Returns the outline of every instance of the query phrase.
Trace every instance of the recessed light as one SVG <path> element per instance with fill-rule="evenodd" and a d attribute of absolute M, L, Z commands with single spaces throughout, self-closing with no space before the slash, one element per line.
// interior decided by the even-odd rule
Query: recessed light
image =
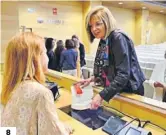
<path fill-rule="evenodd" d="M 30 13 L 34 13 L 35 11 L 35 9 L 33 8 L 28 8 L 28 12 Z"/>
<path fill-rule="evenodd" d="M 120 2 L 117 4 L 121 4 L 120 5 L 124 3 Z"/>
<path fill-rule="evenodd" d="M 142 7 L 142 9 L 146 9 L 146 7 Z"/>
<path fill-rule="evenodd" d="M 161 10 L 160 13 L 161 11 L 161 13 L 165 11 Z"/>

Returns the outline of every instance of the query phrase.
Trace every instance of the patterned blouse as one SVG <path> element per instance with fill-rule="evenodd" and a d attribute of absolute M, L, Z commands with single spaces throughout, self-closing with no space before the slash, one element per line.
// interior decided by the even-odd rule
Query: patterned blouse
<path fill-rule="evenodd" d="M 95 83 L 97 83 L 102 86 L 106 86 L 106 87 L 110 85 L 110 83 L 107 77 L 107 72 L 109 64 L 109 49 L 108 40 L 100 40 L 98 48 L 96 54 L 94 65 L 94 72 L 93 70 L 95 78 Z"/>
<path fill-rule="evenodd" d="M 1 115 L 2 116 L 1 123 L 3 127 L 16 127 L 16 129 L 17 135 L 68 135 L 67 131 L 66 131 L 64 126 L 59 120 L 57 115 L 55 106 L 52 94 L 47 88 L 40 84 L 36 82 L 32 81 L 25 81 L 20 84 L 18 88 L 14 90 L 10 99 L 4 108 L 4 109 Z"/>

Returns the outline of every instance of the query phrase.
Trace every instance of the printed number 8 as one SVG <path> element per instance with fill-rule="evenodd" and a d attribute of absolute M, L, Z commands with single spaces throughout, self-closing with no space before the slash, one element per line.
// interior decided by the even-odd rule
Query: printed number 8
<path fill-rule="evenodd" d="M 6 135 L 11 135 L 10 130 L 8 128 L 6 131 Z"/>

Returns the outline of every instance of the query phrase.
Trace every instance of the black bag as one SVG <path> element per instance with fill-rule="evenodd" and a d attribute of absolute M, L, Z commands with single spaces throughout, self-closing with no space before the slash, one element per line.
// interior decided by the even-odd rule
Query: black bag
<path fill-rule="evenodd" d="M 58 85 L 54 82 L 48 81 L 48 80 L 44 83 L 46 83 L 46 87 L 51 90 L 54 98 L 54 101 L 58 99 L 60 97 L 59 90 L 60 88 L 64 88 L 63 87 L 59 87 L 58 89 Z"/>

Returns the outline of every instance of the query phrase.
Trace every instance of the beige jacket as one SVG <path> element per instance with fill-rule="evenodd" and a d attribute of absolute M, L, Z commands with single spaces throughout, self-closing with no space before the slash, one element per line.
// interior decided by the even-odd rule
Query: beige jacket
<path fill-rule="evenodd" d="M 1 122 L 2 126 L 9 127 L 16 127 L 17 135 L 68 135 L 67 131 L 66 131 L 64 126 L 59 120 L 57 115 L 55 106 L 53 98 L 51 91 L 42 85 L 36 82 L 28 81 L 26 81 L 21 83 L 19 87 L 13 92 L 11 97 L 4 109 L 1 115 L 2 117 Z"/>

